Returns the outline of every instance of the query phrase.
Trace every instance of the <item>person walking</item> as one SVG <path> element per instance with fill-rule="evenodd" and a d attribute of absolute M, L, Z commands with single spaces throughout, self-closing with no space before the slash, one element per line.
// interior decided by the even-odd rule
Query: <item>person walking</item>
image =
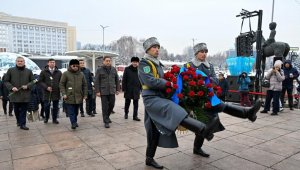
<path fill-rule="evenodd" d="M 12 112 L 13 110 L 13 104 L 14 103 L 10 102 L 9 97 L 9 91 L 5 85 L 4 82 L 5 73 L 2 78 L 2 81 L 0 77 L 0 99 L 2 99 L 2 104 L 3 110 L 5 115 L 7 115 L 7 104 L 8 106 L 8 112 L 9 116 L 13 116 Z"/>

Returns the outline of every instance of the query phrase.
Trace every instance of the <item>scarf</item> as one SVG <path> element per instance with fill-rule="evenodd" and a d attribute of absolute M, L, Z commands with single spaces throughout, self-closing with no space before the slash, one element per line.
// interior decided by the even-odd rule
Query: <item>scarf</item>
<path fill-rule="evenodd" d="M 192 59 L 192 63 L 197 67 L 201 65 L 202 64 L 203 64 L 207 67 L 209 68 L 210 66 L 209 62 L 205 60 L 204 62 L 201 61 L 195 57 L 196 58 Z"/>
<path fill-rule="evenodd" d="M 159 66 L 160 66 L 160 61 L 156 58 L 146 53 L 144 56 L 144 58 L 149 60 L 153 62 Z"/>

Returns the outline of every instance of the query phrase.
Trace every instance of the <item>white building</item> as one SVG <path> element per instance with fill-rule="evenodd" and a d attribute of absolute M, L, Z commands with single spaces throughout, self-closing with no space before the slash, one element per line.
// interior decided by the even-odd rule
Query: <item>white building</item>
<path fill-rule="evenodd" d="M 19 53 L 21 52 L 33 54 L 37 54 L 60 55 L 67 51 L 76 50 L 76 31 L 75 27 L 68 26 L 68 24 L 63 22 L 59 22 L 21 17 L 12 16 L 4 13 L 0 13 L 0 52 L 10 52 Z"/>

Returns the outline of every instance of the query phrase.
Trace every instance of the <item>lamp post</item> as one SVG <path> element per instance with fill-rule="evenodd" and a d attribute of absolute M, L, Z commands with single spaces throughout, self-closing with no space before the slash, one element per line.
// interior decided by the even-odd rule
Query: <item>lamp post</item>
<path fill-rule="evenodd" d="M 271 22 L 273 22 L 274 12 L 274 6 L 275 0 L 273 0 L 272 5 L 272 11 Z"/>
<path fill-rule="evenodd" d="M 104 26 L 100 25 L 103 31 L 103 43 L 102 48 L 103 56 L 104 58 L 104 32 L 105 28 L 106 28 L 110 26 Z"/>

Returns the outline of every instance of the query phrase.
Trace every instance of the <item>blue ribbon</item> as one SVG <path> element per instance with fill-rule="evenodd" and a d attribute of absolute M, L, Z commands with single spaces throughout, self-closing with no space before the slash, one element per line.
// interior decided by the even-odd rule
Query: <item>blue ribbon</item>
<path fill-rule="evenodd" d="M 181 73 L 186 71 L 188 69 L 184 67 L 183 66 L 180 70 L 180 71 L 177 78 L 177 83 L 178 87 L 177 89 L 171 98 L 171 100 L 177 104 L 179 103 L 179 97 L 178 99 L 177 94 L 181 93 L 183 86 L 183 76 L 182 78 Z M 215 95 L 211 97 L 210 100 L 212 106 L 215 106 L 221 103 L 221 100 L 214 94 Z M 199 76 L 197 75 L 202 75 L 205 79 L 204 78 L 205 85 L 209 84 L 210 82 L 210 81 L 207 75 L 203 72 L 199 70 L 196 70 L 196 75 Z M 213 91 L 213 88 L 208 88 L 209 92 Z"/>

